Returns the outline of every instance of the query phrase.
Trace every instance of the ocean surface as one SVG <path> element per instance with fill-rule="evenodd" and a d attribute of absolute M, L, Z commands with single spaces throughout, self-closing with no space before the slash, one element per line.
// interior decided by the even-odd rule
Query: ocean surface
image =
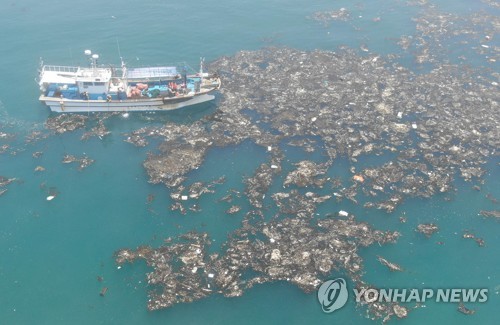
<path fill-rule="evenodd" d="M 214 251 L 230 232 L 239 227 L 244 211 L 235 215 L 224 214 L 226 207 L 214 203 L 232 188 L 244 191 L 243 177 L 251 175 L 266 158 L 265 150 L 247 140 L 240 145 L 210 150 L 202 167 L 188 174 L 189 182 L 210 181 L 225 175 L 228 182 L 217 187 L 216 193 L 203 196 L 199 202 L 202 212 L 183 215 L 169 210 L 171 200 L 166 186 L 150 184 L 142 163 L 158 142 L 141 149 L 123 141 L 126 133 L 145 126 L 157 126 L 166 121 L 184 123 L 201 118 L 217 108 L 217 101 L 188 110 L 170 113 L 117 115 L 106 121 L 110 136 L 80 141 L 83 130 L 56 135 L 46 131 L 44 123 L 52 114 L 38 100 L 39 90 L 35 81 L 40 58 L 49 64 L 63 65 L 84 64 L 83 50 L 90 49 L 99 54 L 102 62 L 118 63 L 120 55 L 132 65 L 151 65 L 185 61 L 195 68 L 201 55 L 209 61 L 245 50 L 255 50 L 268 46 L 284 46 L 306 50 L 318 49 L 335 51 L 340 45 L 359 50 L 361 45 L 382 56 L 397 54 L 401 63 L 410 69 L 423 69 L 396 43 L 401 36 L 416 34 L 416 18 L 423 7 L 396 0 L 350 1 L 244 0 L 240 1 L 90 0 L 83 2 L 61 1 L 5 0 L 0 7 L 0 130 L 14 136 L 0 139 L 0 146 L 9 145 L 0 156 L 0 175 L 16 179 L 0 197 L 0 324 L 373 324 L 351 298 L 345 307 L 331 314 L 323 313 L 315 294 L 306 294 L 293 285 L 281 282 L 256 286 L 237 299 L 217 295 L 189 304 L 179 304 L 165 310 L 150 312 L 146 309 L 148 288 L 145 275 L 150 270 L 143 261 L 117 268 L 112 255 L 117 249 L 142 245 L 160 246 L 163 239 L 192 230 L 207 231 L 215 241 Z M 471 183 L 456 179 L 456 191 L 426 199 L 408 199 L 391 214 L 372 209 L 367 210 L 346 200 L 338 203 L 333 200 L 320 206 L 318 213 L 323 214 L 346 210 L 379 229 L 398 230 L 403 234 L 396 245 L 372 246 L 361 251 L 366 264 L 365 280 L 380 287 L 489 288 L 488 303 L 467 305 L 477 310 L 475 315 L 467 316 L 457 312 L 457 303 L 430 303 L 412 311 L 407 319 L 392 321 L 403 324 L 495 324 L 500 304 L 500 221 L 478 216 L 478 211 L 500 209 L 485 194 L 500 198 L 499 158 L 489 161 L 481 191 L 474 190 Z M 429 1 L 443 12 L 465 17 L 485 10 L 492 15 L 499 15 L 500 11 L 481 1 L 459 0 Z M 443 48 L 449 48 L 447 60 L 453 63 L 461 52 L 466 53 L 472 65 L 500 72 L 498 64 L 488 63 L 467 45 L 462 45 L 455 39 L 444 39 Z M 343 7 L 350 11 L 349 21 L 334 20 L 324 24 L 309 18 L 314 12 L 337 10 Z M 90 157 L 96 162 L 80 172 L 75 164 L 60 163 L 65 154 Z M 416 224 L 436 222 L 441 230 L 429 240 L 415 232 Z M 391 273 L 377 262 L 375 256 L 379 254 L 403 266 L 406 272 Z M 312 158 L 300 148 L 283 148 L 290 162 Z M 349 178 L 349 164 L 341 159 L 332 166 L 334 175 Z M 484 248 L 461 237 L 466 229 L 485 240 Z M 35 131 L 40 131 L 49 137 L 30 143 L 25 137 Z M 54 201 L 45 200 L 51 189 L 58 193 Z M 103 287 L 110 288 L 104 298 L 98 294 Z M 250 208 L 243 196 L 240 203 L 246 209 Z M 45 172 L 34 172 L 36 166 L 44 166 Z M 44 152 L 40 158 L 33 158 L 33 152 Z M 403 225 L 398 218 L 404 215 L 408 220 Z M 155 197 L 153 203 L 146 200 L 151 194 Z"/>

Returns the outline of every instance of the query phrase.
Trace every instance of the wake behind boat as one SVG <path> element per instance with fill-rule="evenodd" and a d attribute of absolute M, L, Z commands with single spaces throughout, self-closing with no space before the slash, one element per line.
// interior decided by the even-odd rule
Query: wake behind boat
<path fill-rule="evenodd" d="M 213 100 L 214 96 L 210 93 L 220 88 L 221 82 L 220 78 L 216 75 L 203 72 L 203 59 L 200 63 L 200 72 L 187 75 L 187 67 L 163 66 L 128 69 L 123 61 L 120 68 L 109 66 L 104 67 L 97 64 L 98 55 L 86 49 L 85 54 L 89 57 L 90 63 L 89 67 L 41 65 L 39 77 L 39 82 L 41 93 L 39 100 L 45 103 L 53 112 L 93 112 L 173 110 Z"/>

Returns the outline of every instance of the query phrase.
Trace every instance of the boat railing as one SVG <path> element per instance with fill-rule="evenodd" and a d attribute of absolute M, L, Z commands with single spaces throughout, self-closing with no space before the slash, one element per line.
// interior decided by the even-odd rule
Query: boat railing
<path fill-rule="evenodd" d="M 42 72 L 49 71 L 58 72 L 62 72 L 75 73 L 78 71 L 79 67 L 69 66 L 62 66 L 48 65 L 44 65 L 42 68 Z"/>

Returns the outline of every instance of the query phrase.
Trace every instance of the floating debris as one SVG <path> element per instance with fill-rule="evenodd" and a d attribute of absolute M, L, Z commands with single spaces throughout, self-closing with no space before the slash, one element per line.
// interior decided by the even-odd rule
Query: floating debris
<path fill-rule="evenodd" d="M 102 140 L 105 136 L 109 135 L 111 132 L 105 127 L 103 119 L 99 119 L 98 122 L 97 126 L 93 127 L 90 131 L 86 132 L 82 135 L 81 140 L 87 140 L 94 136 L 97 137 Z"/>
<path fill-rule="evenodd" d="M 0 176 L 0 196 L 4 195 L 8 190 L 8 189 L 4 188 L 7 186 L 18 179 L 14 178 L 8 178 L 4 176 Z"/>
<path fill-rule="evenodd" d="M 103 287 L 100 292 L 99 295 L 103 297 L 105 296 L 108 290 L 108 289 L 107 287 Z"/>
<path fill-rule="evenodd" d="M 329 219 L 314 221 L 301 218 L 288 218 L 273 222 L 262 222 L 255 226 L 247 225 L 234 232 L 223 247 L 223 253 L 208 255 L 208 248 L 211 242 L 207 234 L 191 232 L 179 237 L 176 243 L 171 243 L 156 249 L 146 246 L 140 247 L 136 250 L 123 249 L 116 252 L 115 258 L 118 265 L 138 259 L 144 259 L 154 270 L 147 275 L 149 285 L 160 286 L 161 291 L 154 290 L 149 293 L 148 309 L 152 310 L 167 308 L 177 303 L 190 302 L 206 297 L 216 292 L 228 297 L 234 297 L 242 295 L 244 291 L 259 283 L 273 282 L 278 280 L 287 281 L 296 285 L 306 292 L 313 292 L 333 270 L 345 270 L 355 282 L 361 280 L 363 261 L 357 252 L 359 247 L 369 246 L 375 243 L 392 243 L 399 237 L 399 233 L 374 230 L 367 224 L 357 222 L 353 217 L 345 219 Z M 241 279 L 242 274 L 255 274 L 249 278 Z M 267 242 L 256 238 L 269 238 Z"/>
<path fill-rule="evenodd" d="M 85 123 L 88 119 L 88 117 L 84 115 L 74 114 L 60 114 L 56 116 L 48 118 L 45 124 L 46 128 L 54 131 L 58 134 L 60 134 L 73 131 L 77 129 L 85 127 Z"/>
<path fill-rule="evenodd" d="M 338 10 L 326 11 L 322 12 L 318 11 L 307 17 L 308 18 L 315 21 L 319 22 L 325 26 L 326 28 L 331 22 L 332 21 L 347 21 L 352 18 L 351 17 L 350 12 L 345 8 L 341 8 Z"/>
<path fill-rule="evenodd" d="M 430 238 L 434 233 L 439 231 L 439 227 L 436 225 L 432 223 L 428 223 L 430 224 L 419 224 L 417 227 L 416 231 L 423 234 L 428 238 Z"/>
<path fill-rule="evenodd" d="M 361 278 L 363 262 L 357 253 L 358 248 L 378 242 L 382 244 L 397 239 L 397 233 L 378 233 L 365 224 L 356 222 L 349 213 L 339 213 L 339 218 L 314 219 L 317 205 L 333 198 L 358 203 L 356 196 L 362 193 L 371 199 L 363 206 L 393 212 L 408 197 L 430 198 L 438 193 L 451 192 L 457 177 L 474 184 L 484 181 L 486 162 L 497 153 L 500 142 L 497 131 L 499 116 L 497 73 L 485 74 L 461 64 L 440 64 L 418 73 L 409 70 L 387 57 L 341 48 L 337 51 L 303 51 L 286 48 L 268 48 L 258 51 L 242 51 L 231 57 L 220 58 L 210 65 L 225 79 L 218 110 L 202 119 L 185 125 L 168 122 L 164 126 L 142 128 L 127 135 L 127 141 L 139 146 L 146 146 L 150 137 L 162 142 L 146 159 L 144 166 L 151 182 L 169 187 L 173 201 L 171 208 L 185 214 L 190 197 L 186 183 L 190 172 L 201 166 L 209 149 L 251 141 L 262 148 L 268 158 L 249 176 L 244 178 L 246 198 L 254 209 L 245 216 L 242 227 L 231 234 L 220 253 L 208 254 L 208 234 L 188 233 L 174 242 L 156 249 L 149 247 L 118 251 L 115 257 L 118 264 L 143 259 L 154 269 L 147 275 L 148 283 L 160 289 L 150 293 L 148 308 L 152 310 L 169 307 L 177 303 L 196 301 L 217 292 L 228 297 L 239 296 L 255 284 L 281 280 L 294 283 L 307 293 L 315 290 L 320 282 L 334 270 L 343 269 L 358 288 L 370 288 Z M 441 16 L 424 1 L 414 3 L 425 8 L 424 15 L 416 20 L 418 35 L 400 38 L 399 44 L 414 55 L 416 62 L 423 64 L 443 63 L 438 60 L 447 48 L 430 42 L 451 36 L 466 37 L 468 30 L 477 35 L 477 31 L 461 29 L 463 25 L 451 26 L 458 18 L 453 15 Z M 300 147 L 306 152 L 322 152 L 323 161 L 304 160 L 295 164 L 295 169 L 284 175 L 284 189 L 278 192 L 271 190 L 289 161 L 282 149 L 284 144 Z M 371 318 L 407 317 L 408 311 L 405 307 L 374 302 L 366 305 Z M 343 157 L 348 163 L 353 178 L 347 183 L 326 176 L 336 162 Z M 280 212 L 272 221 L 262 222 L 268 210 L 264 205 L 266 195 Z M 349 13 L 344 11 L 323 16 L 319 14 L 312 18 L 321 21 L 349 19 Z M 357 160 L 367 154 L 380 156 L 382 163 L 364 167 Z M 439 228 L 433 223 L 418 225 L 417 231 L 430 238 Z M 379 256 L 379 261 L 391 269 L 401 270 L 400 266 Z M 315 193 L 327 183 L 332 185 L 332 193 Z M 204 188 L 213 189 L 201 184 L 192 191 L 195 199 Z M 492 54 L 493 46 L 485 48 L 479 44 L 475 50 Z M 234 193 L 229 193 L 218 201 L 231 202 Z M 259 116 L 255 122 L 245 111 Z M 473 236 L 478 245 L 485 242 Z M 499 19 L 492 17 L 491 26 Z"/>
<path fill-rule="evenodd" d="M 7 150 L 11 147 L 7 144 L 3 144 L 5 145 L 0 146 L 0 154 L 2 154 L 6 152 L 7 152 Z"/>
<path fill-rule="evenodd" d="M 238 213 L 241 209 L 241 207 L 236 205 L 234 205 L 229 208 L 229 209 L 224 212 L 228 214 L 233 214 Z"/>
<path fill-rule="evenodd" d="M 406 307 L 396 304 L 393 306 L 393 310 L 395 314 L 398 318 L 406 318 L 408 315 L 408 310 Z"/>
<path fill-rule="evenodd" d="M 40 189 L 47 193 L 46 201 L 51 201 L 56 198 L 59 194 L 59 191 L 54 187 L 47 187 L 46 183 L 45 182 L 41 184 L 40 185 Z"/>
<path fill-rule="evenodd" d="M 94 160 L 86 156 L 79 158 L 75 156 L 66 154 L 63 158 L 62 161 L 63 164 L 75 163 L 79 164 L 78 169 L 79 170 L 81 171 L 89 166 L 94 163 Z"/>
<path fill-rule="evenodd" d="M 494 218 L 500 218 L 500 211 L 498 210 L 487 211 L 485 210 L 481 210 L 479 214 L 485 217 Z"/>
<path fill-rule="evenodd" d="M 299 187 L 306 187 L 310 185 L 314 185 L 318 187 L 322 187 L 327 182 L 328 178 L 317 178 L 317 176 L 325 174 L 328 168 L 328 164 L 317 164 L 311 161 L 302 161 L 294 165 L 298 167 L 296 170 L 289 173 L 286 178 L 283 185 L 286 186 L 293 184 Z"/>
<path fill-rule="evenodd" d="M 479 245 L 477 246 L 483 247 L 485 244 L 484 240 L 481 238 L 477 237 L 473 234 L 467 231 L 462 235 L 463 238 L 468 239 L 472 239 Z"/>
<path fill-rule="evenodd" d="M 349 213 L 343 210 L 340 210 L 338 214 L 339 216 L 344 217 L 348 217 L 349 215 Z"/>
<path fill-rule="evenodd" d="M 492 203 L 497 204 L 498 204 L 498 200 L 492 195 L 490 194 L 492 193 L 488 193 L 486 196 L 486 198 L 492 202 Z"/>
<path fill-rule="evenodd" d="M 397 271 L 402 272 L 403 270 L 399 265 L 394 263 L 390 262 L 384 258 L 380 256 L 377 256 L 378 261 L 383 265 L 387 266 L 388 267 L 390 271 Z"/>
<path fill-rule="evenodd" d="M 471 315 L 475 314 L 476 311 L 474 309 L 470 309 L 466 307 L 465 306 L 463 302 L 460 302 L 457 310 L 462 313 L 466 315 Z"/>
<path fill-rule="evenodd" d="M 15 178 L 9 178 L 2 176 L 0 176 L 0 187 L 4 187 L 10 184 L 17 179 Z"/>
<path fill-rule="evenodd" d="M 359 58 L 349 50 L 339 53 L 316 51 L 310 53 L 287 49 L 268 49 L 255 52 L 243 52 L 232 58 L 224 58 L 213 64 L 223 71 L 228 68 L 232 73 L 226 77 L 248 83 L 243 89 L 252 89 L 254 95 L 239 88 L 232 88 L 232 82 L 222 91 L 239 95 L 225 97 L 220 106 L 224 111 L 218 111 L 203 121 L 197 121 L 187 127 L 170 123 L 155 131 L 143 132 L 167 138 L 160 147 L 161 155 L 151 155 L 144 164 L 153 184 L 162 182 L 171 187 L 176 187 L 184 181 L 183 175 L 201 165 L 206 149 L 212 146 L 238 143 L 248 138 L 276 149 L 276 137 L 254 125 L 238 110 L 250 104 L 241 102 L 243 98 L 255 98 L 255 93 L 262 94 L 252 107 L 269 120 L 274 128 L 285 138 L 301 135 L 313 135 L 322 137 L 324 148 L 332 160 L 341 155 L 346 155 L 352 159 L 362 154 L 385 150 L 391 152 L 408 137 L 411 124 L 394 123 L 396 116 L 388 114 L 396 103 L 402 103 L 413 110 L 419 119 L 417 132 L 420 142 L 409 141 L 409 147 L 399 149 L 400 153 L 395 159 L 379 167 L 366 169 L 357 175 L 365 181 L 348 190 L 346 198 L 354 201 L 359 190 L 372 191 L 377 188 L 376 196 L 390 196 L 371 206 L 391 212 L 407 196 L 431 197 L 436 192 L 448 192 L 452 187 L 454 171 L 459 168 L 463 177 L 468 180 L 481 177 L 485 172 L 481 167 L 497 143 L 492 131 L 495 127 L 484 125 L 496 119 L 476 119 L 470 123 L 465 122 L 466 117 L 475 118 L 466 110 L 474 104 L 485 114 L 494 114 L 494 92 L 474 83 L 476 97 L 463 98 L 461 86 L 473 77 L 452 71 L 452 65 L 421 77 L 399 67 L 396 73 L 384 69 L 382 60 L 368 60 Z M 264 164 L 256 171 L 255 178 L 246 179 L 253 206 L 259 207 L 259 201 L 273 178 L 272 170 L 281 171 L 281 158 L 276 154 L 277 163 Z M 451 109 L 457 115 L 455 106 L 445 102 L 446 96 L 434 93 L 444 83 L 456 91 L 456 100 L 465 102 L 460 108 L 464 113 L 449 119 Z M 460 139 L 464 143 L 479 136 L 478 129 L 485 130 L 480 145 L 457 151 L 447 145 L 450 138 Z M 408 95 L 424 91 L 435 94 L 426 101 L 426 106 L 416 105 Z M 377 82 L 391 83 L 380 90 L 370 92 L 356 87 L 352 82 L 343 82 L 351 79 L 378 88 Z M 371 103 L 380 109 L 351 106 L 353 102 L 343 103 L 339 98 L 357 98 L 360 103 Z M 314 83 L 318 78 L 329 79 L 328 86 L 320 84 L 302 93 L 294 91 Z M 287 185 L 295 180 L 300 182 L 302 173 L 290 174 Z M 254 62 L 266 61 L 267 69 L 261 69 Z M 287 84 L 265 83 L 274 80 L 287 80 Z M 426 107 L 433 107 L 443 110 L 442 116 Z M 321 116 L 314 123 L 310 123 L 312 114 Z M 345 109 L 332 109 L 327 105 L 345 106 Z M 308 172 L 315 166 L 307 165 L 301 171 Z M 290 115 L 290 106 L 297 107 L 295 114 Z M 244 65 L 248 67 L 241 71 L 233 68 Z M 338 123 L 342 123 L 342 128 L 330 128 Z M 245 76 L 249 73 L 255 76 L 250 79 Z M 293 76 L 299 70 L 300 78 Z M 474 98 L 492 98 L 479 101 Z M 404 92 L 394 93 L 395 88 Z"/>

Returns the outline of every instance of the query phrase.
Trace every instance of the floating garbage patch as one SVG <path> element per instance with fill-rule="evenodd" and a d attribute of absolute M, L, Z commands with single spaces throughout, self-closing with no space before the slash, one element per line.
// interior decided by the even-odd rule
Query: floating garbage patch
<path fill-rule="evenodd" d="M 152 183 L 162 183 L 174 189 L 182 184 L 186 174 L 200 166 L 209 148 L 237 144 L 249 139 L 268 150 L 269 160 L 258 168 L 253 176 L 246 179 L 248 199 L 257 209 L 275 177 L 281 173 L 284 154 L 278 146 L 281 141 L 299 136 L 312 136 L 321 138 L 321 143 L 315 144 L 327 153 L 326 162 L 321 163 L 302 161 L 286 177 L 285 186 L 320 186 L 327 181 L 322 175 L 339 157 L 347 157 L 352 165 L 352 183 L 344 185 L 338 192 L 339 196 L 357 203 L 356 196 L 361 192 L 370 198 L 363 206 L 392 212 L 407 197 L 427 197 L 452 190 L 456 173 L 465 180 L 481 184 L 487 159 L 496 155 L 499 143 L 498 122 L 500 118 L 497 97 L 498 87 L 477 79 L 472 71 L 466 72 L 459 66 L 448 65 L 424 74 L 416 74 L 394 63 L 387 62 L 377 56 L 360 57 L 351 49 L 342 49 L 337 52 L 319 51 L 307 52 L 284 48 L 270 48 L 252 52 L 241 52 L 232 57 L 225 57 L 211 64 L 224 78 L 226 85 L 222 90 L 223 97 L 215 113 L 188 125 L 169 123 L 162 127 L 134 132 L 127 140 L 142 147 L 150 136 L 163 139 L 157 151 L 149 155 L 144 165 Z M 382 165 L 356 170 L 356 163 L 365 156 L 397 153 L 396 158 Z M 254 122 L 243 112 L 244 108 L 257 111 L 266 127 Z M 401 111 L 406 112 L 404 121 L 397 117 Z"/>
<path fill-rule="evenodd" d="M 148 309 L 153 310 L 170 307 L 175 304 L 195 301 L 216 293 L 229 297 L 241 296 L 245 291 L 257 284 L 279 281 L 287 281 L 309 293 L 314 291 L 333 270 L 347 272 L 356 285 L 365 286 L 361 276 L 363 272 L 363 260 L 358 254 L 358 249 L 375 244 L 394 243 L 399 236 L 399 232 L 373 230 L 368 224 L 356 221 L 355 217 L 317 220 L 298 217 L 269 222 L 263 222 L 253 225 L 249 223 L 234 232 L 223 246 L 221 253 L 207 254 L 211 241 L 207 233 L 190 232 L 158 248 L 143 246 L 135 250 L 125 249 L 115 252 L 116 262 L 120 265 L 143 258 L 154 270 L 147 275 L 148 283 L 155 287 L 149 294 Z M 373 312 L 384 317 L 394 314 L 392 305 L 377 304 L 369 307 L 374 308 Z M 399 267 L 384 260 L 391 269 Z M 243 274 L 253 274 L 248 277 Z"/>
<path fill-rule="evenodd" d="M 144 258 L 153 269 L 147 280 L 155 289 L 150 293 L 149 310 L 165 308 L 177 303 L 191 302 L 216 293 L 229 297 L 241 295 L 255 284 L 280 280 L 294 284 L 311 293 L 334 270 L 346 271 L 357 287 L 371 287 L 361 278 L 362 261 L 355 247 L 395 241 L 397 232 L 379 233 L 366 224 L 358 223 L 349 212 L 341 210 L 335 218 L 315 220 L 316 206 L 332 199 L 359 204 L 358 195 L 364 194 L 363 207 L 393 212 L 407 197 L 428 198 L 438 193 L 451 192 L 458 176 L 479 188 L 484 178 L 486 160 L 497 155 L 500 138 L 498 132 L 499 113 L 497 87 L 458 66 L 448 65 L 420 75 L 375 55 L 359 56 L 346 47 L 335 52 L 323 51 L 308 52 L 286 48 L 268 48 L 257 51 L 246 51 L 214 61 L 211 65 L 224 78 L 226 86 L 221 90 L 223 97 L 216 112 L 188 125 L 169 123 L 162 127 L 135 132 L 126 140 L 141 147 L 151 137 L 163 139 L 158 149 L 147 157 L 144 166 L 152 183 L 165 185 L 175 196 L 174 209 L 186 212 L 182 196 L 189 173 L 203 164 L 207 150 L 251 140 L 268 152 L 268 161 L 260 165 L 253 174 L 244 179 L 244 195 L 254 210 L 247 213 L 241 228 L 232 233 L 220 254 L 208 255 L 209 234 L 189 233 L 172 243 L 158 248 L 141 247 L 136 250 L 124 249 L 116 253 L 117 264 Z M 325 162 L 302 160 L 283 176 L 283 163 L 286 157 L 280 146 L 283 141 L 306 147 L 311 146 L 326 152 Z M 377 302 L 365 305 L 371 318 L 406 317 L 408 310 L 402 306 L 382 305 Z M 347 183 L 326 176 L 338 158 L 348 158 L 352 175 Z M 357 168 L 359 160 L 368 155 L 379 155 L 397 153 L 389 162 L 367 168 Z M 262 222 L 266 217 L 265 196 L 271 197 L 279 213 L 278 220 Z M 429 237 L 439 229 L 435 224 L 421 224 L 416 230 Z M 404 271 L 403 267 L 379 256 L 378 261 L 392 271 Z M 271 186 L 278 177 L 284 177 L 280 192 L 270 192 Z M 312 145 L 307 141 L 296 141 L 297 137 L 315 137 L 321 139 Z M 254 122 L 243 110 L 255 110 L 260 118 Z M 318 193 L 328 187 L 337 189 L 326 196 Z M 225 212 L 230 214 L 238 212 L 240 207 L 233 206 Z M 255 277 L 241 278 L 249 269 Z"/>

